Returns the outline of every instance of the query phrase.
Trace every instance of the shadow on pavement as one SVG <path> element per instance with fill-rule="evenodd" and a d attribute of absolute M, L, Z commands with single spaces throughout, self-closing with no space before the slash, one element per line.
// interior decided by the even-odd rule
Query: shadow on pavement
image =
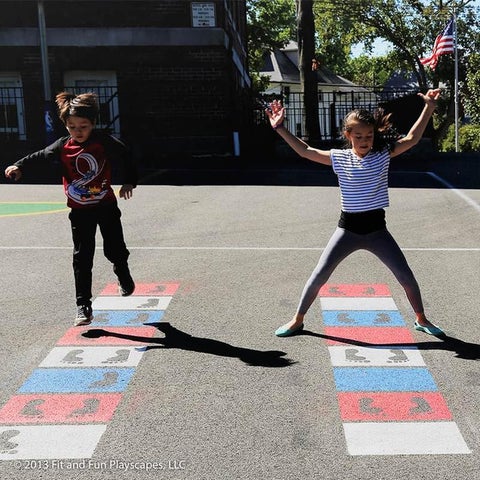
<path fill-rule="evenodd" d="M 249 366 L 254 366 L 274 368 L 292 366 L 295 362 L 285 357 L 286 353 L 281 351 L 264 351 L 234 346 L 224 342 L 207 338 L 196 337 L 182 331 L 174 327 L 169 323 L 157 323 L 148 325 L 154 326 L 161 332 L 165 334 L 165 337 L 143 337 L 113 332 L 103 329 L 89 329 L 81 335 L 88 338 L 113 337 L 120 338 L 148 344 L 144 350 L 150 350 L 160 348 L 172 348 L 209 354 L 224 357 L 237 358 Z"/>
<path fill-rule="evenodd" d="M 404 343 L 399 343 L 379 344 L 360 341 L 356 339 L 352 339 L 321 334 L 305 330 L 295 332 L 295 335 L 304 335 L 311 336 L 357 346 L 375 348 L 384 348 L 401 349 L 416 348 L 420 350 L 440 350 L 451 351 L 456 353 L 455 357 L 468 360 L 480 360 L 480 345 L 463 341 L 446 335 L 438 338 L 439 341 Z"/>

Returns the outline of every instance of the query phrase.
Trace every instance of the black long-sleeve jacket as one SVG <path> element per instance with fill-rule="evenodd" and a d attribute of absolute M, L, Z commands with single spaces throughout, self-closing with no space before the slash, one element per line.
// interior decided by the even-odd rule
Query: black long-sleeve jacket
<path fill-rule="evenodd" d="M 120 183 L 125 184 L 137 185 L 137 172 L 131 155 L 124 143 L 112 136 L 103 132 L 93 131 L 86 142 L 79 144 L 69 136 L 60 138 L 46 148 L 30 154 L 17 161 L 14 165 L 22 170 L 34 163 L 50 161 L 61 163 L 62 169 L 64 190 L 67 197 L 67 205 L 72 208 L 86 208 L 104 203 L 112 203 L 117 201 L 111 185 L 112 181 L 112 173 L 115 169 L 119 174 Z"/>

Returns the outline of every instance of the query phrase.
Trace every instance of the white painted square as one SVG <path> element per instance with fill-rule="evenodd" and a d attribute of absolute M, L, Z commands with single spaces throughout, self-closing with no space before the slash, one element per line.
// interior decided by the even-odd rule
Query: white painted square
<path fill-rule="evenodd" d="M 353 345 L 351 346 L 332 346 L 328 348 L 332 364 L 335 367 L 410 367 L 426 366 L 419 349 L 414 348 L 393 348 L 389 347 L 385 348 L 363 347 Z"/>
<path fill-rule="evenodd" d="M 0 460 L 33 459 L 61 459 L 90 458 L 108 425 L 89 425 L 46 425 L 24 426 L 0 426 L 0 435 L 2 442 L 0 453 Z"/>
<path fill-rule="evenodd" d="M 392 297 L 377 297 L 371 298 L 365 297 L 320 297 L 321 306 L 322 310 L 374 310 L 398 310 L 398 309 Z"/>
<path fill-rule="evenodd" d="M 99 296 L 93 301 L 92 306 L 95 314 L 95 310 L 166 310 L 172 298 L 171 296 L 132 296 L 128 297 L 110 296 Z"/>
<path fill-rule="evenodd" d="M 404 455 L 467 454 L 471 453 L 462 436 L 455 422 L 409 422 L 401 423 L 387 422 L 383 423 L 365 422 L 343 424 L 349 455 Z"/>
<path fill-rule="evenodd" d="M 39 366 L 44 368 L 53 367 L 57 368 L 104 367 L 137 367 L 145 351 L 137 347 L 117 346 L 112 347 L 110 346 L 88 347 L 80 346 L 69 346 L 67 347 L 57 347 L 53 348 Z"/>

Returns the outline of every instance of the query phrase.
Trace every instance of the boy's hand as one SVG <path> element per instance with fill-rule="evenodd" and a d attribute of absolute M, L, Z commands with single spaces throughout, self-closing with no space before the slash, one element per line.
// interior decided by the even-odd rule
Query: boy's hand
<path fill-rule="evenodd" d="M 21 178 L 22 174 L 21 170 L 17 167 L 13 165 L 6 167 L 5 174 L 5 176 L 10 179 L 17 181 Z"/>
<path fill-rule="evenodd" d="M 120 197 L 126 199 L 124 200 L 130 199 L 133 195 L 133 185 L 129 184 L 124 184 L 120 189 L 119 193 Z"/>

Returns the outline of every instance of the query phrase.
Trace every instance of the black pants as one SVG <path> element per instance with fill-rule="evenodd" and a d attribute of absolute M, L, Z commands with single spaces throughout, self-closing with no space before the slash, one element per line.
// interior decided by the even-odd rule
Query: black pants
<path fill-rule="evenodd" d="M 73 255 L 73 267 L 75 280 L 76 298 L 77 305 L 90 305 L 92 296 L 92 272 L 95 249 L 95 243 L 96 229 L 98 224 L 103 240 L 103 249 L 105 257 L 116 267 L 123 269 L 127 268 L 127 261 L 129 254 L 124 239 L 121 221 L 121 213 L 116 203 L 100 206 L 83 209 L 72 209 L 69 215 L 71 225 L 74 248 Z"/>

